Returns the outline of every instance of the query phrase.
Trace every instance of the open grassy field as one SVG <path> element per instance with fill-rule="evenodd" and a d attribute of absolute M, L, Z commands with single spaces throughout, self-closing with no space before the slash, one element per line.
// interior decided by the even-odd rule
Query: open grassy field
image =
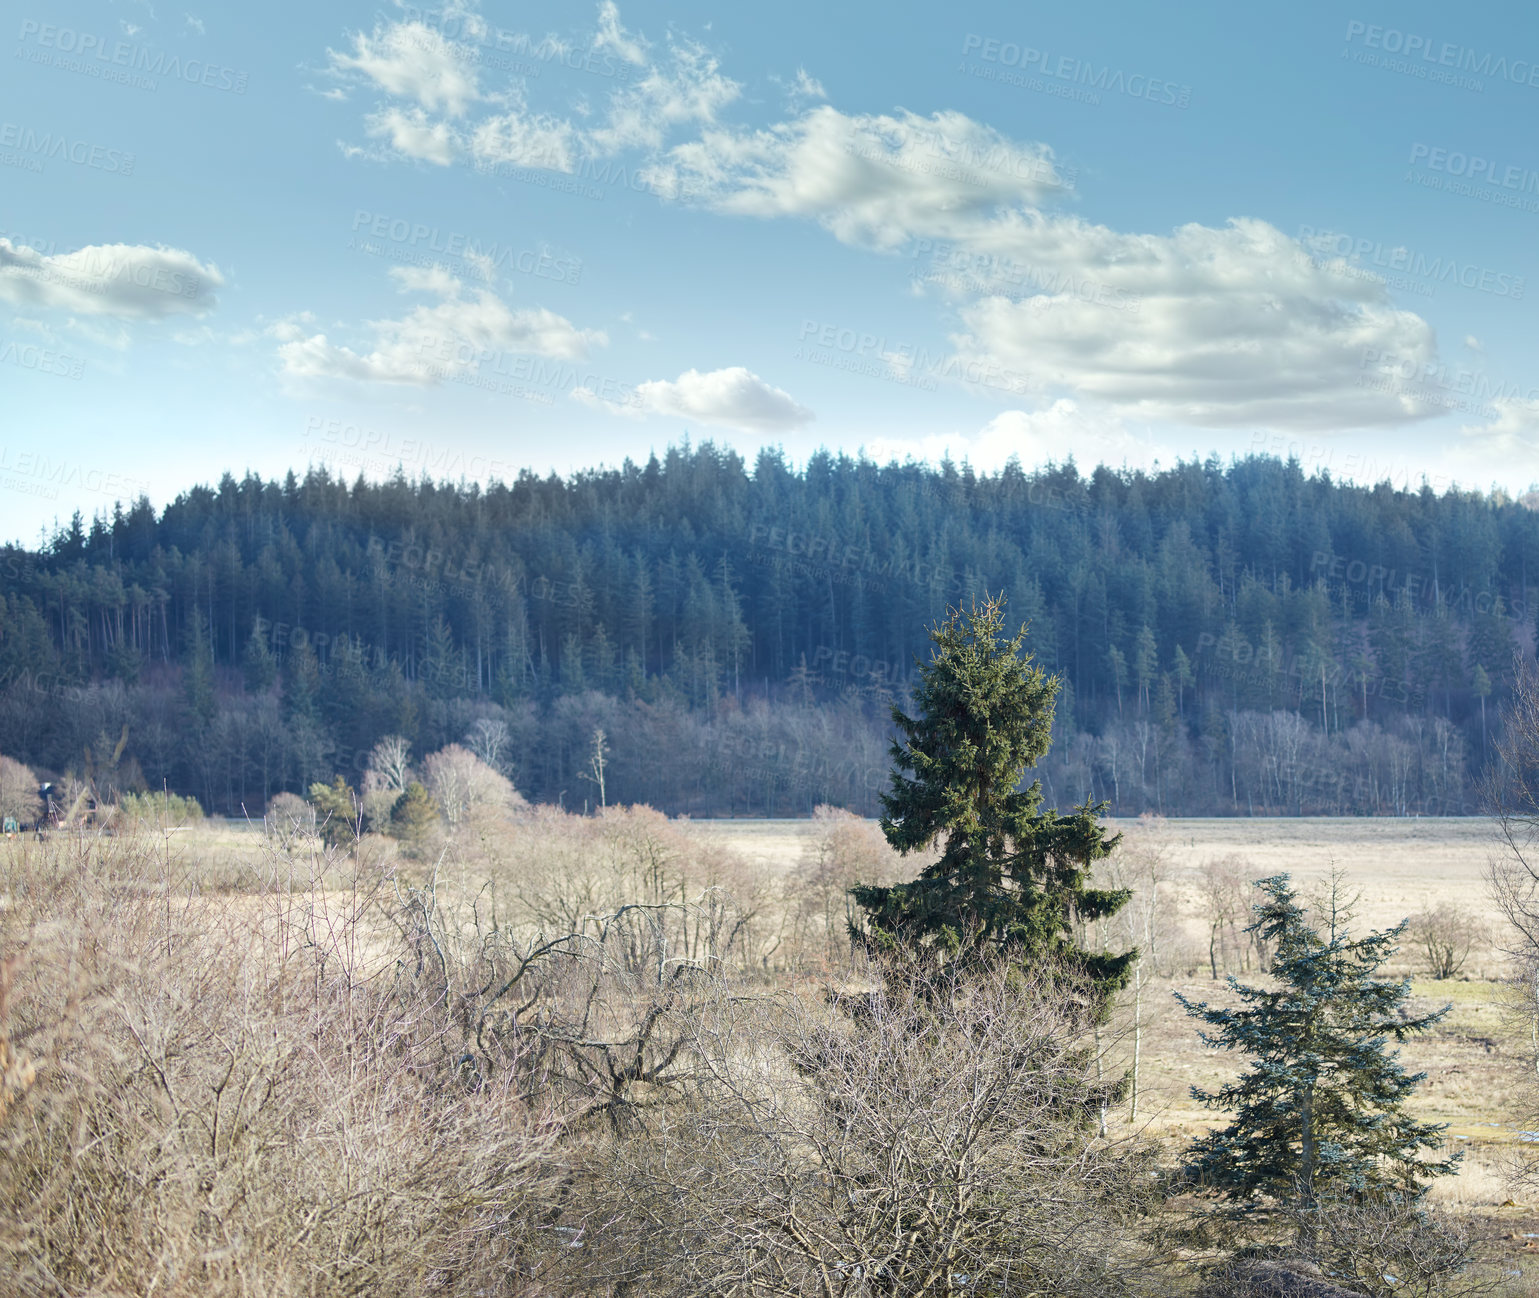
<path fill-rule="evenodd" d="M 1172 819 L 1161 821 L 1109 820 L 1131 845 L 1155 838 L 1164 844 L 1175 874 L 1192 873 L 1205 862 L 1237 853 L 1266 873 L 1289 872 L 1300 882 L 1324 879 L 1333 867 L 1342 869 L 1361 896 L 1361 921 L 1383 927 L 1442 899 L 1451 898 L 1478 909 L 1489 905 L 1482 876 L 1497 846 L 1490 820 L 1478 817 L 1457 818 L 1254 818 Z M 814 829 L 810 820 L 716 820 L 693 821 L 696 831 L 716 838 L 769 871 L 789 871 Z M 1479 972 L 1496 974 L 1496 964 Z"/>

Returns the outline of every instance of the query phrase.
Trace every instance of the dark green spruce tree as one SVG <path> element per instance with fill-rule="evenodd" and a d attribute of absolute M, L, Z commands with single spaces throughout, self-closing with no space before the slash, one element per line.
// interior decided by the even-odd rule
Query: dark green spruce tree
<path fill-rule="evenodd" d="M 892 709 L 899 735 L 891 749 L 895 765 L 881 823 L 887 839 L 900 854 L 927 851 L 940 841 L 940 857 L 906 885 L 856 887 L 852 893 L 864 913 L 854 932 L 873 951 L 916 953 L 941 962 L 980 960 L 998 956 L 1068 969 L 1085 980 L 1101 1013 L 1126 980 L 1136 952 L 1115 955 L 1088 953 L 1075 942 L 1075 924 L 1114 914 L 1127 902 L 1128 892 L 1090 887 L 1092 866 L 1116 846 L 1099 817 L 1106 804 L 1085 804 L 1068 817 L 1042 808 L 1040 780 L 1022 789 L 1023 775 L 1048 751 L 1058 680 L 1048 676 L 1022 650 L 1027 628 L 1006 639 L 1003 596 L 951 613 L 929 633 L 935 647 L 928 662 L 919 663 L 915 718 Z"/>
<path fill-rule="evenodd" d="M 1249 930 L 1276 947 L 1270 972 L 1276 985 L 1265 990 L 1228 979 L 1244 1008 L 1218 1009 L 1175 995 L 1187 1012 L 1210 1026 L 1199 1034 L 1208 1045 L 1250 1056 L 1252 1063 L 1238 1079 L 1210 1093 L 1193 1087 L 1192 1095 L 1205 1106 L 1234 1112 L 1230 1125 L 1195 1142 L 1188 1151 L 1188 1174 L 1200 1185 L 1221 1195 L 1232 1212 L 1243 1217 L 1276 1201 L 1308 1211 L 1324 1201 L 1359 1201 L 1393 1196 L 1414 1203 L 1425 1192 L 1425 1180 L 1454 1172 L 1458 1158 L 1428 1162 L 1419 1155 L 1442 1147 L 1443 1125 L 1418 1122 L 1403 1107 L 1425 1074 L 1408 1074 L 1387 1046 L 1432 1027 L 1449 1008 L 1419 1017 L 1402 1016 L 1410 985 L 1373 976 L 1395 949 L 1406 924 L 1355 939 L 1346 927 L 1351 913 L 1334 881 L 1323 901 L 1320 928 L 1311 924 L 1285 873 L 1258 882 L 1265 897 Z"/>

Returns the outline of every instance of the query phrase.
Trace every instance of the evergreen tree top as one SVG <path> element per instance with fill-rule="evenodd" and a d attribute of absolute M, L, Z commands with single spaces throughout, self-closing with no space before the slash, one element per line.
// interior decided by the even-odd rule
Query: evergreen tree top
<path fill-rule="evenodd" d="M 897 851 L 907 854 L 940 845 L 940 855 L 909 885 L 856 888 L 854 897 L 867 912 L 867 927 L 859 934 L 876 947 L 899 945 L 969 958 L 1003 951 L 1034 958 L 1063 960 L 1086 972 L 1104 996 L 1122 984 L 1133 956 L 1093 955 L 1074 947 L 1072 923 L 1115 913 L 1128 900 L 1126 891 L 1089 888 L 1090 868 L 1117 845 L 1099 818 L 1105 805 L 1086 804 L 1067 817 L 1041 807 L 1040 781 L 1022 789 L 1024 774 L 1048 751 L 1058 680 L 1045 674 L 1023 651 L 1026 627 L 1006 638 L 1003 596 L 951 611 L 930 633 L 934 648 L 928 662 L 919 662 L 914 716 L 892 709 L 899 737 L 892 745 L 891 791 L 883 797 L 882 830 Z"/>
<path fill-rule="evenodd" d="M 1403 1108 L 1425 1073 L 1408 1074 L 1388 1045 L 1433 1028 L 1451 1007 L 1414 1017 L 1404 1011 L 1411 984 L 1373 976 L 1395 950 L 1407 924 L 1355 938 L 1347 925 L 1352 913 L 1335 878 L 1322 901 L 1320 927 L 1313 925 L 1285 873 L 1257 882 L 1264 897 L 1248 930 L 1275 944 L 1271 987 L 1246 986 L 1231 976 L 1227 983 L 1243 1004 L 1238 1008 L 1216 1008 L 1175 995 L 1187 1012 L 1207 1025 L 1199 1034 L 1206 1045 L 1247 1055 L 1253 1062 L 1242 1076 L 1210 1093 L 1194 1087 L 1191 1093 L 1202 1105 L 1235 1113 L 1230 1124 L 1193 1144 L 1188 1169 L 1195 1179 L 1248 1212 L 1258 1191 L 1284 1200 L 1296 1194 L 1310 1204 L 1326 1189 L 1358 1195 L 1381 1193 L 1393 1188 L 1420 1196 L 1424 1179 L 1453 1172 L 1457 1159 L 1427 1162 L 1419 1156 L 1440 1147 L 1445 1124 L 1418 1123 Z"/>

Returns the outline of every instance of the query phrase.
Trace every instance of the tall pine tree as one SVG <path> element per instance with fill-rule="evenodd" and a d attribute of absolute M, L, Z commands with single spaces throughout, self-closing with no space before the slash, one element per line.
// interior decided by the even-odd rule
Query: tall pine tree
<path fill-rule="evenodd" d="M 1418 1017 L 1402 1015 L 1410 984 L 1376 979 L 1374 974 L 1395 949 L 1406 924 L 1354 939 L 1345 925 L 1351 916 L 1334 881 L 1324 901 L 1321 931 L 1312 926 L 1285 873 L 1258 882 L 1265 896 L 1248 931 L 1277 946 L 1271 969 L 1276 986 L 1266 990 L 1228 979 L 1245 1008 L 1217 1009 L 1176 996 L 1186 1011 L 1215 1030 L 1200 1034 L 1208 1045 L 1249 1055 L 1253 1062 L 1242 1076 L 1210 1093 L 1193 1087 L 1193 1097 L 1206 1106 L 1235 1112 L 1228 1126 L 1193 1143 L 1187 1170 L 1198 1183 L 1221 1194 L 1240 1216 L 1264 1207 L 1259 1194 L 1309 1210 L 1325 1198 L 1369 1199 L 1392 1193 L 1414 1200 L 1424 1192 L 1423 1180 L 1455 1171 L 1456 1160 L 1422 1161 L 1419 1154 L 1441 1147 L 1443 1125 L 1418 1122 L 1405 1112 L 1404 1103 L 1426 1074 L 1407 1074 L 1387 1045 L 1434 1026 L 1448 1009 Z"/>
<path fill-rule="evenodd" d="M 861 886 L 852 891 L 865 916 L 855 933 L 876 951 L 906 949 L 941 961 L 982 959 L 993 955 L 1065 963 L 1086 978 L 1101 1009 L 1127 978 L 1134 954 L 1110 955 L 1085 952 L 1074 943 L 1075 922 L 1113 915 L 1128 901 L 1126 891 L 1089 888 L 1092 866 L 1116 846 L 1098 817 L 1104 805 L 1086 803 L 1069 816 L 1042 809 L 1040 780 L 1022 790 L 1023 775 L 1049 748 L 1058 684 L 1021 652 L 1027 628 L 1005 639 L 1003 596 L 974 605 L 966 616 L 956 609 L 929 633 L 935 647 L 929 662 L 919 664 L 915 718 L 892 709 L 900 735 L 891 748 L 895 765 L 881 823 L 889 843 L 902 855 L 943 844 L 940 857 L 912 882 L 891 887 Z"/>

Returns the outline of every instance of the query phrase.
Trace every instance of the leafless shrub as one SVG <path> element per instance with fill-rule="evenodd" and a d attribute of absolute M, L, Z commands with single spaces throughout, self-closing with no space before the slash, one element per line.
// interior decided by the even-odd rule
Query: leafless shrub
<path fill-rule="evenodd" d="M 1501 1281 L 1475 1265 L 1477 1238 L 1471 1220 L 1402 1195 L 1322 1200 L 1309 1207 L 1296 1203 L 1279 1205 L 1268 1225 L 1275 1234 L 1288 1237 L 1288 1244 L 1265 1245 L 1219 1269 L 1204 1295 L 1246 1297 L 1251 1295 L 1296 1294 L 1301 1298 L 1347 1294 L 1378 1298 L 1471 1298 L 1498 1290 Z"/>
<path fill-rule="evenodd" d="M 37 778 L 29 767 L 10 757 L 0 756 L 0 820 L 13 819 L 23 826 L 35 825 L 40 818 L 43 810 Z"/>
<path fill-rule="evenodd" d="M 423 759 L 423 783 L 438 804 L 445 821 L 452 830 L 480 818 L 499 818 L 527 804 L 508 780 L 467 749 L 457 744 L 452 744 Z"/>
<path fill-rule="evenodd" d="M 1236 853 L 1202 864 L 1197 871 L 1196 888 L 1200 912 L 1207 931 L 1207 948 L 1211 975 L 1216 981 L 1224 971 L 1250 972 L 1253 962 L 1264 970 L 1271 956 L 1259 935 L 1244 932 L 1253 918 L 1251 909 L 1255 896 L 1254 885 L 1264 872 Z"/>
<path fill-rule="evenodd" d="M 730 962 L 741 968 L 766 968 L 781 947 L 784 924 L 772 911 L 772 889 L 761 872 L 714 840 L 692 834 L 686 823 L 671 820 L 651 809 L 610 807 L 591 817 L 569 815 L 548 807 L 537 807 L 484 843 L 487 867 L 508 884 L 508 914 L 514 924 L 545 937 L 580 932 L 590 916 L 615 914 L 627 906 L 650 907 L 670 960 Z"/>
<path fill-rule="evenodd" d="M 1504 851 L 1492 859 L 1487 874 L 1488 889 L 1507 924 L 1504 944 L 1513 966 L 1509 1007 L 1526 1042 L 1524 1065 L 1528 1076 L 1527 1106 L 1531 1115 L 1539 1112 L 1539 671 L 1522 655 L 1515 657 L 1513 693 L 1503 709 L 1501 732 L 1496 742 L 1496 761 L 1485 785 L 1486 798 L 1495 815 L 1498 837 Z M 1514 1172 L 1515 1179 L 1530 1186 L 1539 1184 L 1539 1163 L 1530 1160 Z"/>
<path fill-rule="evenodd" d="M 804 843 L 801 860 L 786 880 L 786 898 L 794 950 L 832 962 L 847 961 L 850 950 L 850 926 L 856 916 L 850 889 L 858 884 L 895 883 L 905 871 L 904 864 L 888 844 L 878 824 L 838 808 L 820 804 L 813 812 L 813 835 Z"/>
<path fill-rule="evenodd" d="M 1297 1259 L 1244 1259 L 1228 1263 L 1218 1269 L 1198 1292 L 1197 1298 L 1366 1298 L 1360 1291 L 1347 1289 L 1325 1277 L 1317 1265 Z"/>
<path fill-rule="evenodd" d="M 314 806 L 294 793 L 283 792 L 274 796 L 269 802 L 264 820 L 265 832 L 286 850 L 304 840 L 313 837 L 317 834 L 317 820 Z"/>
<path fill-rule="evenodd" d="M 1116 1295 L 1141 1291 L 1133 1222 L 1146 1172 L 1130 1146 L 1105 1146 L 1085 1121 L 1093 1086 L 1086 1043 L 1053 989 L 1000 969 L 971 984 L 948 977 L 912 979 L 881 992 L 744 998 L 723 986 L 692 1022 L 691 1045 L 704 1075 L 689 1107 L 657 1127 L 652 1141 L 619 1144 L 607 1183 L 617 1187 L 573 1223 L 587 1242 L 591 1280 L 657 1294 L 824 1294 L 957 1293 Z"/>
<path fill-rule="evenodd" d="M 1472 950 L 1486 938 L 1485 926 L 1478 917 L 1456 904 L 1441 901 L 1436 906 L 1412 916 L 1407 935 L 1423 956 L 1428 973 L 1434 980 L 1445 980 L 1455 977 L 1463 968 Z"/>
<path fill-rule="evenodd" d="M 0 950 L 6 951 L 5 1093 L 13 1103 L 0 1122 L 0 1291 L 17 1294 L 154 1293 L 177 1295 L 358 1293 L 527 1293 L 536 1221 L 545 1204 L 558 1115 L 525 1094 L 519 1069 L 468 1079 L 457 1063 L 461 1027 L 433 984 L 393 953 L 378 914 L 388 900 L 381 880 L 355 874 L 346 892 L 280 888 L 217 903 L 201 896 L 190 875 L 143 840 L 78 838 L 11 853 L 3 861 L 7 905 L 0 913 Z"/>

